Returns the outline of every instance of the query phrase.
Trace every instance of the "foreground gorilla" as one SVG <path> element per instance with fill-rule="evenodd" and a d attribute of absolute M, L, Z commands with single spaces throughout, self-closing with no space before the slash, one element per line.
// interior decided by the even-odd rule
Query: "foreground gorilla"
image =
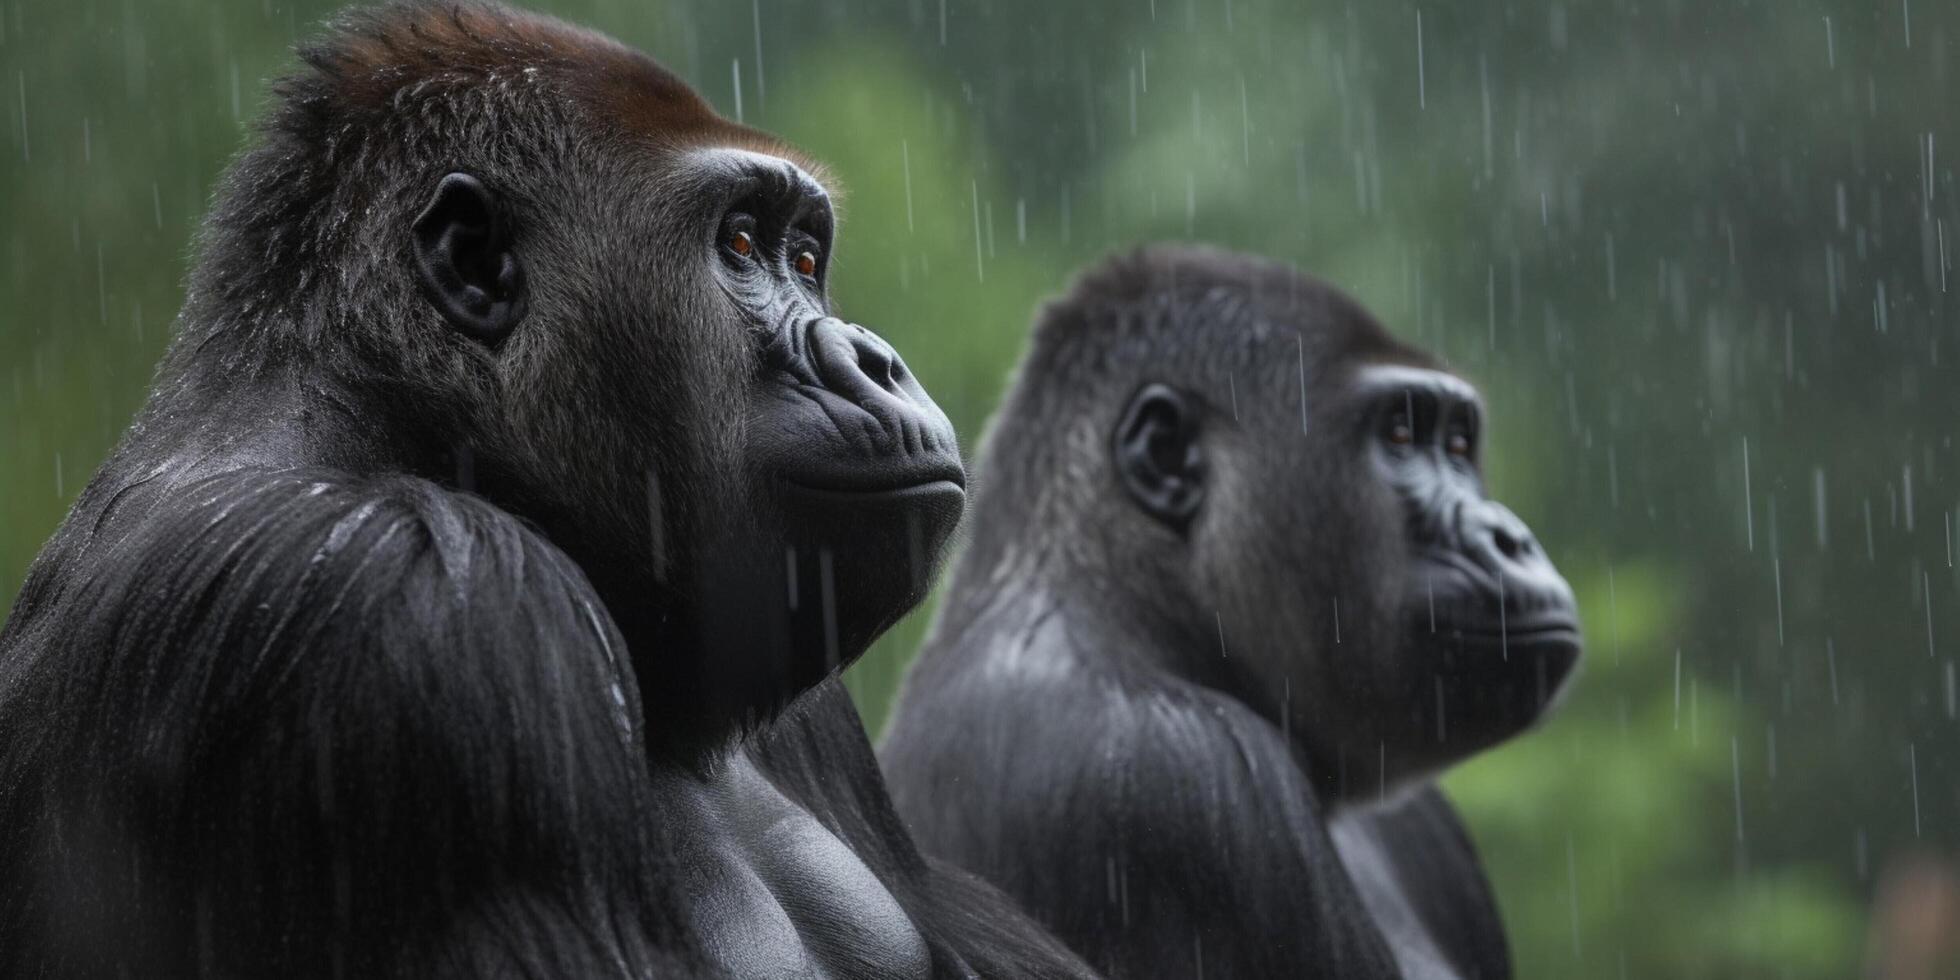
<path fill-rule="evenodd" d="M 925 863 L 897 823 L 858 718 L 830 676 L 915 602 L 963 505 L 962 470 L 949 424 L 883 340 L 827 313 L 832 210 L 816 170 L 768 136 L 721 120 L 671 73 L 606 38 L 495 6 L 450 1 L 398 4 L 348 18 L 302 54 L 308 66 L 282 84 L 259 144 L 236 161 L 217 197 L 180 323 L 151 400 L 36 563 L 0 638 L 0 976 L 879 977 L 1075 975 L 1081 964 L 982 884 Z"/>
<path fill-rule="evenodd" d="M 1429 776 L 1528 727 L 1545 710 L 1574 664 L 1580 646 L 1573 595 L 1517 517 L 1486 497 L 1479 469 L 1481 406 L 1474 389 L 1392 338 L 1350 299 L 1281 267 L 1227 253 L 1159 248 L 1107 263 L 1046 310 L 983 452 L 972 533 L 924 652 L 908 679 L 883 752 L 894 797 L 922 846 L 998 883 L 1093 964 L 1125 977 L 1503 977 L 1510 973 L 1501 922 L 1470 843 Z"/>

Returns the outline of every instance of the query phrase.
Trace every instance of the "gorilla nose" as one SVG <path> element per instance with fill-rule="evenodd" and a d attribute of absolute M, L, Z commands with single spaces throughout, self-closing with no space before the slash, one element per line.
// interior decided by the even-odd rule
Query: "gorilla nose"
<path fill-rule="evenodd" d="M 911 377 L 897 352 L 881 338 L 860 326 L 826 316 L 809 325 L 808 345 L 824 385 L 874 414 L 917 407 L 917 401 L 909 390 Z"/>
<path fill-rule="evenodd" d="M 1466 551 L 1481 564 L 1494 571 L 1500 571 L 1509 579 L 1532 579 L 1555 572 L 1527 526 L 1503 505 L 1486 499 L 1465 504 L 1462 514 L 1460 530 Z"/>

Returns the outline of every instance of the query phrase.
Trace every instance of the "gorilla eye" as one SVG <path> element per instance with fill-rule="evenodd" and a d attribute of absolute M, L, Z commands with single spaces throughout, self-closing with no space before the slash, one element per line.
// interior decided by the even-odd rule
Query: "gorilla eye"
<path fill-rule="evenodd" d="M 1394 445 L 1408 445 L 1414 442 L 1414 429 L 1406 415 L 1398 414 L 1391 419 L 1387 438 Z"/>
<path fill-rule="evenodd" d="M 745 257 L 749 256 L 753 253 L 755 246 L 752 236 L 747 231 L 735 231 L 728 241 L 728 247 L 738 255 Z"/>
<path fill-rule="evenodd" d="M 798 273 L 806 277 L 814 278 L 817 268 L 816 258 L 810 251 L 802 251 L 795 257 L 794 267 Z"/>

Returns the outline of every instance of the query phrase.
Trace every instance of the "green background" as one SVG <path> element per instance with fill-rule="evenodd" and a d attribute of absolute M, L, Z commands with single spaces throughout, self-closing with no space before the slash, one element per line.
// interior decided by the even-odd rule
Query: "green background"
<path fill-rule="evenodd" d="M 1863 968 L 1870 901 L 1886 871 L 1910 860 L 1950 860 L 1960 836 L 1960 732 L 1952 685 L 1960 635 L 1960 573 L 1953 567 L 1956 259 L 1960 222 L 1953 54 L 1960 13 L 1952 3 L 1693 0 L 1432 3 L 1265 0 L 868 0 L 663 3 L 652 0 L 565 0 L 542 5 L 655 53 L 729 114 L 777 131 L 830 163 L 845 191 L 834 280 L 841 311 L 891 337 L 972 446 L 1005 383 L 1033 308 L 1086 262 L 1147 239 L 1201 239 L 1284 258 L 1348 288 L 1394 327 L 1482 385 L 1493 407 L 1489 468 L 1494 491 L 1530 522 L 1579 589 L 1590 641 L 1585 671 L 1555 721 L 1449 775 L 1500 891 L 1523 977 L 1846 977 Z M 0 602 L 138 405 L 177 308 L 193 229 L 289 50 L 333 5 L 265 0 L 0 0 Z M 887 636 L 849 678 L 869 720 L 882 720 L 925 613 Z"/>

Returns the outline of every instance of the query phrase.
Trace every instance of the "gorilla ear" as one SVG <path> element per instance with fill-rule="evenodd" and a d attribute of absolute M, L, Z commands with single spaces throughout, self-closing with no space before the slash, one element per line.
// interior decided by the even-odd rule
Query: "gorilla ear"
<path fill-rule="evenodd" d="M 442 179 L 412 228 L 416 271 L 426 297 L 455 329 L 488 345 L 501 340 L 513 330 L 524 315 L 526 304 L 524 268 L 511 249 L 511 232 L 499 201 L 477 178 L 465 173 L 450 173 Z"/>
<path fill-rule="evenodd" d="M 1202 501 L 1204 490 L 1204 459 L 1198 441 L 1198 412 L 1185 395 L 1169 386 L 1152 382 L 1135 394 L 1116 430 L 1113 442 L 1113 457 L 1119 478 L 1132 499 L 1147 513 L 1181 533 L 1186 528 Z"/>

